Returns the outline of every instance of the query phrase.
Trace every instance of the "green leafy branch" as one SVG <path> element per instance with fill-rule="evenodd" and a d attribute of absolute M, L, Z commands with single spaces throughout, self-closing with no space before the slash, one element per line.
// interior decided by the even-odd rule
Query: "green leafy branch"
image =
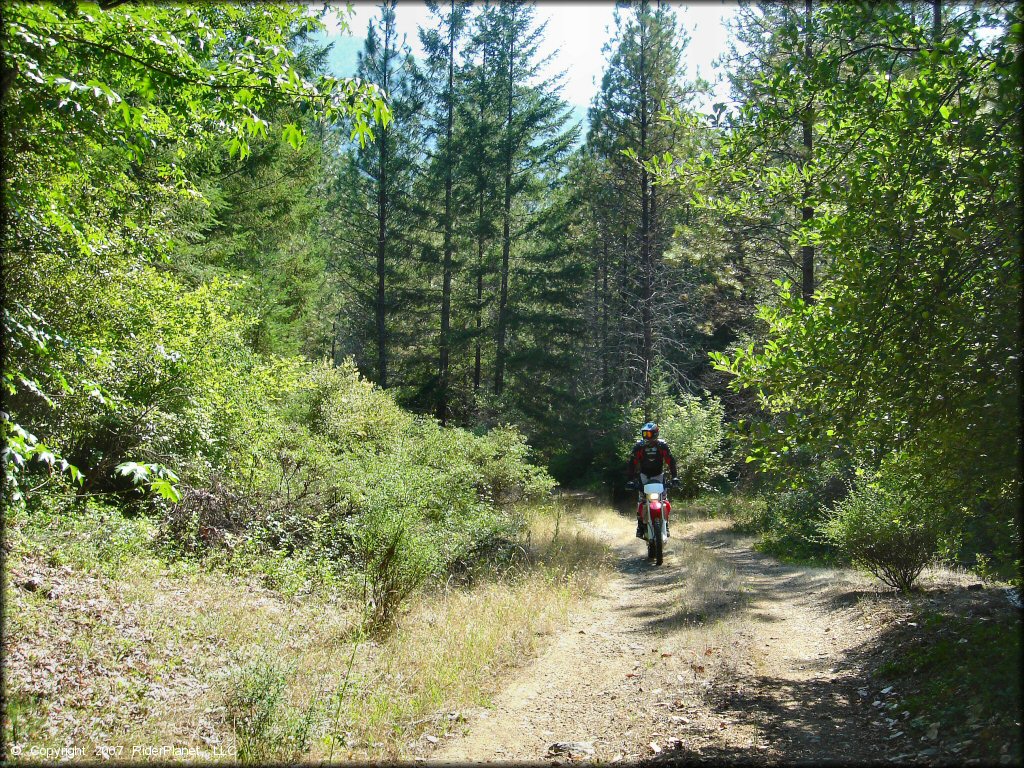
<path fill-rule="evenodd" d="M 182 496 L 176 484 L 180 482 L 179 477 L 169 468 L 161 464 L 151 463 L 124 462 L 116 467 L 116 471 L 121 475 L 130 478 L 134 485 L 147 485 L 150 491 L 174 503 L 180 502 Z"/>

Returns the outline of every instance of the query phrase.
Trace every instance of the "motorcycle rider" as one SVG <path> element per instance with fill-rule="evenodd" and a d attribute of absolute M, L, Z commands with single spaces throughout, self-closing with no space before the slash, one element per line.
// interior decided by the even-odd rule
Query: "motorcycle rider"
<path fill-rule="evenodd" d="M 641 502 L 643 498 L 643 486 L 650 482 L 662 482 L 666 463 L 670 474 L 671 482 L 675 480 L 677 473 L 676 461 L 667 443 L 659 438 L 659 428 L 656 422 L 646 422 L 641 429 L 641 439 L 633 447 L 627 470 L 627 488 L 635 487 L 637 473 L 640 477 L 639 493 Z M 646 532 L 642 516 L 642 507 L 638 505 L 637 513 L 638 521 L 636 537 L 644 539 Z"/>

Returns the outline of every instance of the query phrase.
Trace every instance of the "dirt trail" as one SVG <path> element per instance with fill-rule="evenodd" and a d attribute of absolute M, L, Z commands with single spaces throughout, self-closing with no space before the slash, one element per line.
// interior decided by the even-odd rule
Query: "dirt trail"
<path fill-rule="evenodd" d="M 593 524 L 594 532 L 610 544 L 617 557 L 617 572 L 595 598 L 575 613 L 542 655 L 527 666 L 515 682 L 496 696 L 491 709 L 468 714 L 467 728 L 441 742 L 431 759 L 443 762 L 676 759 L 724 761 L 878 761 L 912 750 L 877 715 L 847 654 L 866 640 L 873 630 L 858 605 L 857 595 L 867 583 L 852 573 L 784 566 L 751 550 L 748 542 L 729 534 L 721 521 L 678 522 L 661 568 L 646 561 L 644 543 L 634 537 L 630 518 L 608 516 Z M 560 754 L 553 743 L 579 742 Z"/>

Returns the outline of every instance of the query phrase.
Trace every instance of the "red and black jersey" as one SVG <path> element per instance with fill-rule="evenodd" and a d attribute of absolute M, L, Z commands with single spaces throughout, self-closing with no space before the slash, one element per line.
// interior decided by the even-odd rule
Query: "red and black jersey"
<path fill-rule="evenodd" d="M 629 479 L 634 479 L 638 472 L 648 477 L 662 474 L 667 463 L 670 473 L 670 477 L 675 477 L 677 473 L 676 461 L 665 441 L 659 439 L 650 444 L 644 440 L 637 442 L 632 451 L 627 473 Z"/>

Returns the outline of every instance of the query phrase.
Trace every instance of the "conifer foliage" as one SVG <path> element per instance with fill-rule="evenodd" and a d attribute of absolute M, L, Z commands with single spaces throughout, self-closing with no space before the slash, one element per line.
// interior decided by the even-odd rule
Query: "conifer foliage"
<path fill-rule="evenodd" d="M 689 38 L 674 6 L 660 0 L 619 2 L 610 28 L 601 83 L 580 126 L 544 53 L 550 41 L 537 5 L 509 0 L 431 0 L 417 51 L 397 33 L 404 4 L 384 0 L 373 14 L 353 78 L 328 76 L 322 19 L 309 6 L 212 4 L 183 7 L 70 1 L 5 7 L 1 88 L 5 166 L 3 249 L 5 494 L 16 505 L 103 498 L 166 515 L 171 529 L 200 507 L 230 526 L 235 507 L 266 546 L 296 550 L 333 546 L 313 529 L 336 536 L 330 559 L 361 558 L 364 572 L 379 570 L 374 553 L 426 536 L 410 566 L 410 584 L 453 563 L 441 543 L 458 525 L 451 511 L 471 512 L 495 542 L 515 527 L 497 499 L 541 493 L 551 481 L 529 461 L 547 465 L 558 481 L 622 487 L 624 455 L 644 420 L 664 421 L 692 495 L 731 480 L 775 496 L 763 526 L 779 547 L 851 549 L 913 523 L 914 566 L 935 555 L 1012 570 L 1019 542 L 1019 221 L 1021 9 L 1019 3 L 748 3 L 736 10 L 726 65 L 736 106 L 698 107 L 709 90 L 683 66 Z M 362 486 L 395 488 L 416 514 L 409 525 Z M 510 480 L 482 483 L 472 473 L 501 474 L 507 460 Z"/>

